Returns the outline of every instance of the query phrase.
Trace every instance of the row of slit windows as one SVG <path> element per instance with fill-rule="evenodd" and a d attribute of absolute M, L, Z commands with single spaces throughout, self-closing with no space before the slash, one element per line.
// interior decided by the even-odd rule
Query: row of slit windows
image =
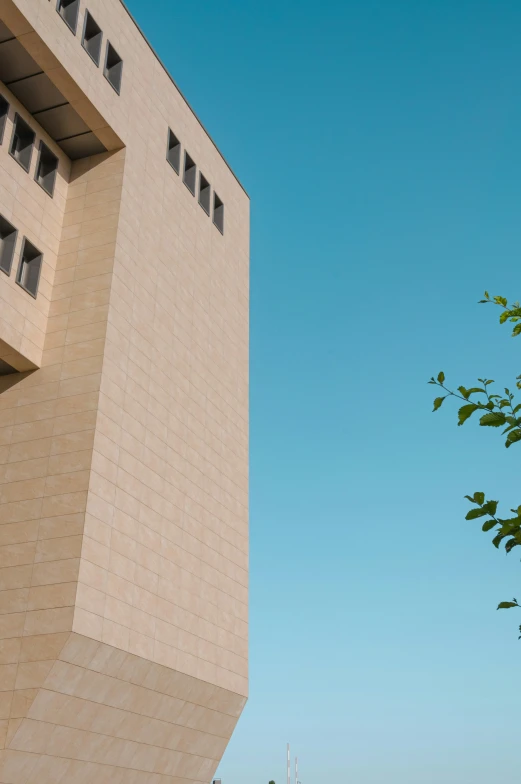
<path fill-rule="evenodd" d="M 25 236 L 23 239 L 16 281 L 21 287 L 36 299 L 43 260 L 43 255 Z M 18 230 L 0 214 L 0 271 L 10 276 L 12 268 L 18 234 Z"/>
<path fill-rule="evenodd" d="M 212 206 L 212 190 L 210 184 L 201 172 L 199 172 L 199 190 L 198 195 L 199 203 L 208 215 L 212 215 L 214 223 L 221 233 L 224 233 L 224 204 L 214 190 Z M 82 45 L 96 65 L 99 67 L 102 47 L 103 32 L 91 14 L 86 9 L 82 40 Z M 120 95 L 123 67 L 123 62 L 111 43 L 107 41 L 103 73 L 116 92 Z M 76 35 L 80 8 L 80 0 L 57 0 L 57 11 L 73 33 Z M 197 166 L 185 149 L 184 157 L 183 180 L 194 197 L 197 189 Z M 181 144 L 173 132 L 169 128 L 168 139 L 167 158 L 178 175 L 180 173 L 181 159 Z"/>
<path fill-rule="evenodd" d="M 25 171 L 29 173 L 36 138 L 36 134 L 30 126 L 17 112 L 14 117 L 13 130 L 9 147 L 9 153 L 22 167 Z M 43 141 L 40 140 L 38 162 L 36 167 L 35 178 L 36 182 L 47 192 L 49 196 L 53 197 L 58 167 L 58 158 Z M 0 94 L 0 145 L 2 144 L 10 106 L 8 101 Z"/>
<path fill-rule="evenodd" d="M 185 149 L 183 161 L 183 181 L 192 195 L 196 196 L 198 183 L 198 202 L 208 216 L 212 216 L 214 225 L 224 234 L 224 204 L 214 190 L 212 206 L 212 187 L 200 170 L 197 178 L 197 165 Z M 182 153 L 181 143 L 171 129 L 168 129 L 167 160 L 178 175 L 180 174 Z"/>
<path fill-rule="evenodd" d="M 82 46 L 98 68 L 100 64 L 103 36 L 103 32 L 90 12 L 86 9 L 82 38 Z M 116 92 L 120 95 L 123 69 L 123 61 L 111 43 L 107 41 L 103 74 Z M 76 36 L 80 7 L 80 0 L 57 0 L 57 11 L 72 32 Z"/>

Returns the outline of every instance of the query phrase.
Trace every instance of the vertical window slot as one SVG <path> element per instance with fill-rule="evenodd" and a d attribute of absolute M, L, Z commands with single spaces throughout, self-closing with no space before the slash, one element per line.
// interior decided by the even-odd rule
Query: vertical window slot
<path fill-rule="evenodd" d="M 99 66 L 100 60 L 103 34 L 101 29 L 92 16 L 89 11 L 86 11 L 85 18 L 82 41 L 82 46 L 89 55 L 95 64 Z"/>
<path fill-rule="evenodd" d="M 0 95 L 0 144 L 2 144 L 9 108 L 9 103 L 4 97 Z"/>
<path fill-rule="evenodd" d="M 110 42 L 108 42 L 107 46 L 104 71 L 104 75 L 116 92 L 120 94 L 122 78 L 123 62 L 122 60 Z"/>
<path fill-rule="evenodd" d="M 80 6 L 80 0 L 58 0 L 57 7 L 57 11 L 61 17 L 74 34 L 76 34 L 79 10 Z"/>
<path fill-rule="evenodd" d="M 181 151 L 181 144 L 171 129 L 168 129 L 168 136 L 167 160 L 178 175 L 180 171 Z"/>
<path fill-rule="evenodd" d="M 28 172 L 30 167 L 35 136 L 35 132 L 31 128 L 17 113 L 15 119 L 11 143 L 10 152 L 11 156 Z"/>
<path fill-rule="evenodd" d="M 17 283 L 36 299 L 38 289 L 43 259 L 42 253 L 24 237 L 19 270 L 18 268 Z"/>
<path fill-rule="evenodd" d="M 0 215 L 0 270 L 6 274 L 10 275 L 17 237 L 17 231 L 15 227 L 7 221 L 4 217 Z"/>
<path fill-rule="evenodd" d="M 58 169 L 58 159 L 47 146 L 44 142 L 40 142 L 40 152 L 36 172 L 35 179 L 42 188 L 52 197 L 54 192 L 56 177 Z"/>
<path fill-rule="evenodd" d="M 213 218 L 213 222 L 222 234 L 224 234 L 224 205 L 223 203 L 216 193 L 214 193 Z"/>
<path fill-rule="evenodd" d="M 183 180 L 185 184 L 193 195 L 195 196 L 196 188 L 196 178 L 197 168 L 195 163 L 188 153 L 185 150 L 184 169 Z"/>
<path fill-rule="evenodd" d="M 207 180 L 202 173 L 200 173 L 199 180 L 199 204 L 208 215 L 210 215 L 211 197 L 211 188 L 210 184 Z"/>

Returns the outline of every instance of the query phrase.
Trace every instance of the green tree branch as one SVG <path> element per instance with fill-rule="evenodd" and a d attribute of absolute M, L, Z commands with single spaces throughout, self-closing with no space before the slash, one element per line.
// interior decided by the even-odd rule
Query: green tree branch
<path fill-rule="evenodd" d="M 504 396 L 491 392 L 489 387 L 496 382 L 487 378 L 477 379 L 481 386 L 468 388 L 460 385 L 455 392 L 445 385 L 445 374 L 441 371 L 436 378 L 432 376 L 428 383 L 439 387 L 447 394 L 435 398 L 433 412 L 438 411 L 446 399 L 452 397 L 465 403 L 458 410 L 458 426 L 462 426 L 477 411 L 483 412 L 478 424 L 483 427 L 504 428 L 501 434 L 506 435 L 505 446 L 508 448 L 521 440 L 521 403 L 514 405 L 514 396 L 508 388 L 504 388 Z M 503 519 L 497 516 L 498 501 L 491 500 L 487 501 L 483 492 L 475 492 L 473 496 L 464 496 L 475 506 L 466 515 L 466 521 L 486 517 L 481 527 L 484 532 L 496 529 L 492 543 L 497 549 L 505 539 L 505 549 L 508 555 L 515 547 L 521 546 L 521 506 L 510 510 L 515 516 Z M 521 335 L 521 307 L 518 301 L 510 306 L 505 298 L 500 296 L 491 297 L 486 291 L 484 297 L 479 304 L 494 304 L 503 309 L 499 319 L 500 325 L 509 322 L 515 325 L 512 331 L 512 338 Z M 514 598 L 511 602 L 500 602 L 497 609 L 508 609 L 521 606 Z M 521 390 L 521 375 L 516 378 L 516 387 Z M 480 398 L 472 399 L 477 394 Z"/>

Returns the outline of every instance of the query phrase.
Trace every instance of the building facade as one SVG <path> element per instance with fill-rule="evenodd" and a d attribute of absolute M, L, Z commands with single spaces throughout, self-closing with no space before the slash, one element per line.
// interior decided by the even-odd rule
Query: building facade
<path fill-rule="evenodd" d="M 119 0 L 0 0 L 0 784 L 153 784 L 210 782 L 247 699 L 248 682 L 248 378 L 249 198 Z"/>

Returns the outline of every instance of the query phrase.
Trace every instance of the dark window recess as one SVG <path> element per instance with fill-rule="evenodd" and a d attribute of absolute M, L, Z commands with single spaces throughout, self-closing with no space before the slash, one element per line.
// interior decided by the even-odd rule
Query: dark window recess
<path fill-rule="evenodd" d="M 199 203 L 206 213 L 210 216 L 211 186 L 202 173 L 200 173 L 199 180 Z"/>
<path fill-rule="evenodd" d="M 10 153 L 26 171 L 29 171 L 31 162 L 33 147 L 35 139 L 35 133 L 27 123 L 16 113 L 14 123 L 13 134 L 11 142 Z"/>
<path fill-rule="evenodd" d="M 18 268 L 17 283 L 35 298 L 37 294 L 43 258 L 42 253 L 25 238 L 24 238 L 19 269 Z"/>
<path fill-rule="evenodd" d="M 58 0 L 57 5 L 57 11 L 75 35 L 76 32 L 80 5 L 80 0 Z"/>
<path fill-rule="evenodd" d="M 115 91 L 119 94 L 121 89 L 123 62 L 112 45 L 108 41 L 107 46 L 104 71 L 105 76 Z"/>
<path fill-rule="evenodd" d="M 3 138 L 7 119 L 9 108 L 9 103 L 4 97 L 0 95 L 0 145 L 3 141 Z"/>
<path fill-rule="evenodd" d="M 40 153 L 35 178 L 38 183 L 51 197 L 53 196 L 58 166 L 58 158 L 42 141 L 40 144 Z"/>
<path fill-rule="evenodd" d="M 223 203 L 216 193 L 214 193 L 213 220 L 214 223 L 221 233 L 224 233 L 224 205 Z"/>
<path fill-rule="evenodd" d="M 197 168 L 195 162 L 191 158 L 187 152 L 185 151 L 183 180 L 186 185 L 192 194 L 195 196 L 196 188 L 196 174 Z"/>
<path fill-rule="evenodd" d="M 0 215 L 0 268 L 5 274 L 10 275 L 17 237 L 17 231 L 14 226 L 7 221 L 4 217 Z"/>
<path fill-rule="evenodd" d="M 180 171 L 181 149 L 181 144 L 170 128 L 168 131 L 168 139 L 167 160 L 178 175 Z"/>
<path fill-rule="evenodd" d="M 100 28 L 88 10 L 85 14 L 85 19 L 83 32 L 82 45 L 96 65 L 99 66 L 101 53 L 102 40 L 103 34 Z"/>

